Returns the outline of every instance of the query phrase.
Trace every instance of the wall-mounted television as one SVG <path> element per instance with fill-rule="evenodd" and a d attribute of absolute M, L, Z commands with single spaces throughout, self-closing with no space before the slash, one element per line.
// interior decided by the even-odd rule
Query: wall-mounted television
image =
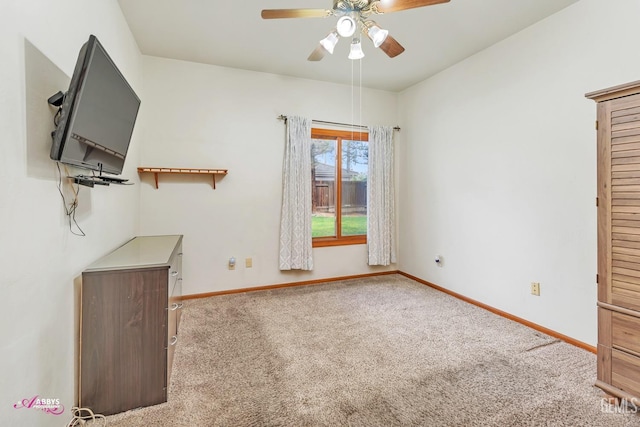
<path fill-rule="evenodd" d="M 91 170 L 117 175 L 122 173 L 133 130 L 140 104 L 140 100 L 96 37 L 92 34 L 89 39 L 81 48 L 68 91 L 64 95 L 56 122 L 57 126 L 52 134 L 53 140 L 50 155 L 51 159 L 67 164 Z"/>

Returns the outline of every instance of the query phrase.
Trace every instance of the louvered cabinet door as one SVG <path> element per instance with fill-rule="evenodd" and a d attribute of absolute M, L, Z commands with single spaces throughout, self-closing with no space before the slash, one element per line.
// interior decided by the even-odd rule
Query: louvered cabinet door
<path fill-rule="evenodd" d="M 634 310 L 640 310 L 640 94 L 610 100 L 599 104 L 598 108 L 599 138 L 599 148 L 601 172 L 599 190 L 599 235 L 599 242 L 603 266 L 603 281 L 600 285 L 598 296 L 601 302 Z"/>

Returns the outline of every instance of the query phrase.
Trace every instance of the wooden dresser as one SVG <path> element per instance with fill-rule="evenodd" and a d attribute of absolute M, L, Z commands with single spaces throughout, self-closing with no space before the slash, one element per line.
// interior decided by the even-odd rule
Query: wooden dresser
<path fill-rule="evenodd" d="M 589 93 L 585 96 L 597 102 L 598 254 L 598 369 L 596 385 L 610 395 L 636 402 L 640 397 L 640 81 Z"/>
<path fill-rule="evenodd" d="M 181 312 L 182 276 L 182 235 L 136 237 L 90 266 L 82 274 L 80 321 L 79 406 L 89 408 L 96 413 L 109 415 L 140 407 L 166 402 L 173 358 Z"/>

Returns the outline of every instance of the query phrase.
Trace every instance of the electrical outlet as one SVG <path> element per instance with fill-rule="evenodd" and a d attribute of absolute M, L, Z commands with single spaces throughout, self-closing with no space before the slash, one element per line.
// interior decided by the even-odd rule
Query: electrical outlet
<path fill-rule="evenodd" d="M 531 285 L 531 294 L 536 296 L 540 296 L 540 283 L 536 282 L 532 282 Z"/>
<path fill-rule="evenodd" d="M 246 268 L 252 268 L 252 258 L 246 258 L 245 260 L 245 264 Z"/>

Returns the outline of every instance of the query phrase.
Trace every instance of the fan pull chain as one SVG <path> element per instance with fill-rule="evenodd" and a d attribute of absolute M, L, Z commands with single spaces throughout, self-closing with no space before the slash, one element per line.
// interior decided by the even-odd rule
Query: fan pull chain
<path fill-rule="evenodd" d="M 354 133 L 354 123 L 355 125 L 354 116 L 355 118 L 354 109 L 354 103 L 355 105 L 354 96 L 354 62 L 352 59 L 351 64 L 351 125 L 352 123 L 351 130 L 351 138 L 353 141 Z"/>
<path fill-rule="evenodd" d="M 359 114 L 359 120 L 358 124 L 362 126 L 362 59 L 360 59 L 359 62 Z"/>

